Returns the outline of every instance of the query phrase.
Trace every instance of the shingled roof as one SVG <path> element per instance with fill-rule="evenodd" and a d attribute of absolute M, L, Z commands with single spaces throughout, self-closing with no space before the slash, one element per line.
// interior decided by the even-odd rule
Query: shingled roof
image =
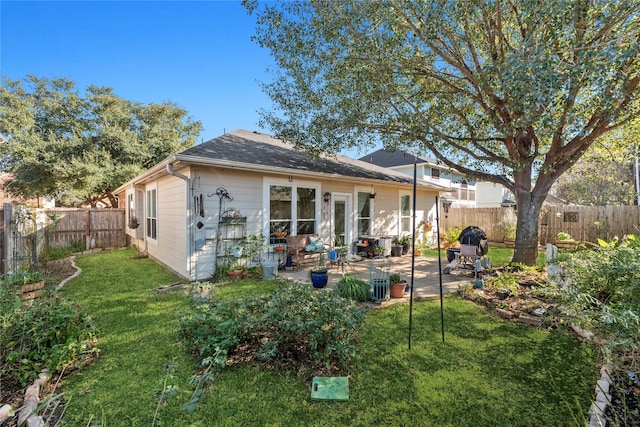
<path fill-rule="evenodd" d="M 398 149 L 390 149 L 384 148 L 368 154 L 360 158 L 359 160 L 384 167 L 391 167 L 408 165 L 412 165 L 415 159 L 417 164 L 429 163 L 432 164 L 437 164 L 437 159 L 423 156 L 415 156 L 408 152 Z"/>
<path fill-rule="evenodd" d="M 240 130 L 236 130 L 188 149 L 176 155 L 177 160 L 182 161 L 240 167 L 244 165 L 247 169 L 282 170 L 290 170 L 291 174 L 304 172 L 321 176 L 328 176 L 378 180 L 408 184 L 412 184 L 412 177 L 380 166 L 339 155 L 335 157 L 323 156 L 316 159 L 312 158 L 303 151 L 296 150 L 289 144 L 265 134 Z M 423 187 L 428 187 L 443 191 L 444 187 L 422 181 L 418 184 Z"/>

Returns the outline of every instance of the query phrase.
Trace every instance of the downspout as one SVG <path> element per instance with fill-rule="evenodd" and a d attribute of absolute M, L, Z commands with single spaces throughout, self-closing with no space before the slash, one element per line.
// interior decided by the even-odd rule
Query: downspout
<path fill-rule="evenodd" d="M 186 197 L 187 201 L 187 211 L 186 238 L 187 258 L 188 262 L 187 265 L 187 275 L 192 282 L 196 279 L 192 275 L 192 264 L 193 248 L 192 241 L 193 243 L 192 210 L 192 198 L 189 192 L 194 190 L 190 186 L 191 181 L 189 177 L 174 171 L 171 163 L 167 163 L 166 169 L 169 174 L 184 180 L 187 185 L 187 193 Z"/>

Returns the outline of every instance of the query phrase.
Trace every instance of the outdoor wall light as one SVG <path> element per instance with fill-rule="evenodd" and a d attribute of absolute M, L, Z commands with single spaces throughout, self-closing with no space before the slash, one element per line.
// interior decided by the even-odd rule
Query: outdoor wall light
<path fill-rule="evenodd" d="M 329 203 L 331 199 L 331 194 L 329 192 L 325 192 L 327 193 L 324 193 L 323 198 L 324 196 L 324 201 L 325 203 Z"/>
<path fill-rule="evenodd" d="M 452 204 L 452 201 L 447 199 L 443 197 L 441 200 L 442 205 L 445 215 L 445 217 L 446 219 L 450 208 Z"/>

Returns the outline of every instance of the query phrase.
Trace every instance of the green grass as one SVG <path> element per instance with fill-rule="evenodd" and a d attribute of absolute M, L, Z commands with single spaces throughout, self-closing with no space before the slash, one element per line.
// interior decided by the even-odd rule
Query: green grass
<path fill-rule="evenodd" d="M 310 381 L 273 371 L 238 365 L 218 375 L 195 414 L 189 416 L 182 409 L 193 391 L 189 383 L 193 362 L 176 339 L 175 330 L 180 313 L 191 308 L 182 293 L 155 295 L 154 288 L 178 281 L 149 260 L 131 258 L 134 253 L 127 250 L 83 257 L 77 261 L 84 273 L 69 284 L 65 292 L 92 313 L 103 334 L 100 358 L 91 366 L 73 373 L 64 383 L 63 390 L 68 401 L 64 425 L 77 426 L 152 426 L 168 362 L 178 366 L 174 377 L 167 379 L 178 390 L 158 411 L 156 424 L 168 426 L 234 426 L 238 425 L 303 426 L 311 425 L 522 426 L 584 426 L 597 375 L 595 356 L 589 347 L 566 334 L 503 321 L 472 303 L 451 296 L 445 299 L 445 344 L 441 341 L 439 302 L 434 301 L 414 302 L 412 348 L 408 350 L 408 304 L 369 312 L 350 380 L 350 400 L 346 402 L 310 401 Z M 273 292 L 277 287 L 273 282 L 240 281 L 214 288 L 214 298 L 237 298 L 247 293 Z"/>
<path fill-rule="evenodd" d="M 509 264 L 512 259 L 514 251 L 512 248 L 493 246 L 490 245 L 486 256 L 490 258 L 492 266 L 501 266 Z M 546 264 L 546 255 L 544 251 L 540 251 L 538 257 L 538 265 L 543 266 Z M 438 253 L 437 249 L 428 249 L 426 253 L 430 257 L 437 258 Z M 446 249 L 440 249 L 442 259 L 446 262 Z"/>

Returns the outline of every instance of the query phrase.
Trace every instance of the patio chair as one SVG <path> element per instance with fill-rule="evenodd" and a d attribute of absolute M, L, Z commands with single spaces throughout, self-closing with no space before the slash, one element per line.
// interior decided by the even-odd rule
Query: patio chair
<path fill-rule="evenodd" d="M 466 244 L 462 244 L 459 251 L 455 253 L 455 256 L 453 270 L 457 273 L 458 268 L 462 266 L 471 265 L 474 272 L 474 278 L 477 279 L 477 272 L 482 268 L 478 268 L 482 256 L 477 245 Z"/>
<path fill-rule="evenodd" d="M 371 296 L 372 301 L 381 301 L 390 299 L 389 292 L 390 282 L 389 278 L 390 270 L 389 262 L 383 257 L 379 257 L 372 260 L 369 268 L 370 272 L 370 277 L 369 281 Z"/>

